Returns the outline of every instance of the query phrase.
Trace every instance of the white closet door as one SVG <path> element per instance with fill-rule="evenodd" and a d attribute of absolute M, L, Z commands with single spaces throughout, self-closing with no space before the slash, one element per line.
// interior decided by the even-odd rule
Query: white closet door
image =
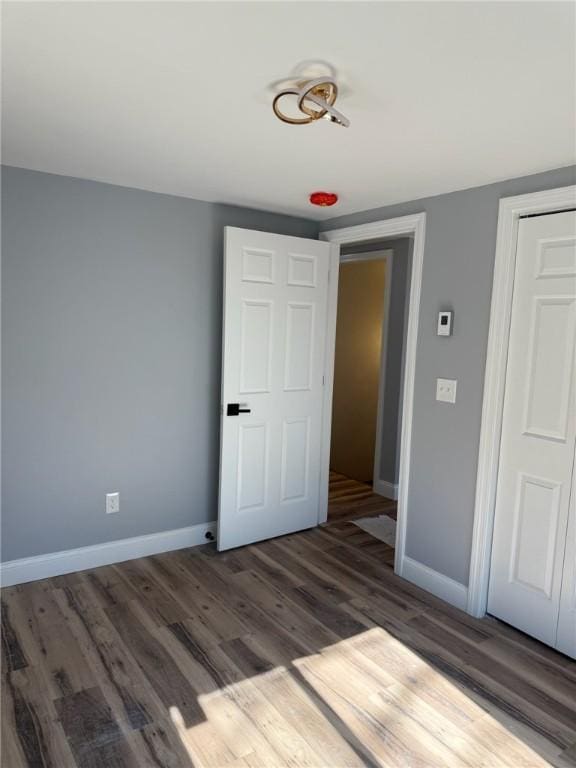
<path fill-rule="evenodd" d="M 573 211 L 522 219 L 519 226 L 496 505 L 488 607 L 490 613 L 551 645 L 556 644 L 559 617 L 575 446 L 576 416 L 574 369 L 576 322 L 576 215 Z"/>
<path fill-rule="evenodd" d="M 324 367 L 329 271 L 331 245 L 325 242 L 228 227 L 225 231 L 225 265 L 220 483 L 218 530 L 218 548 L 222 550 L 281 535 L 317 525 L 319 516 Z"/>

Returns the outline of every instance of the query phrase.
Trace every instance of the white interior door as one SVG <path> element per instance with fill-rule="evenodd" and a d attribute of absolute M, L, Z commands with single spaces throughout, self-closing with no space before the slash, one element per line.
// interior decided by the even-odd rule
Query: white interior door
<path fill-rule="evenodd" d="M 316 526 L 319 514 L 321 463 L 324 365 L 330 256 L 330 245 L 325 242 L 227 227 L 225 231 L 224 304 L 221 440 L 218 549 L 222 550 Z"/>
<path fill-rule="evenodd" d="M 576 319 L 576 215 L 573 211 L 522 219 L 519 227 L 505 394 L 488 605 L 489 612 L 551 645 L 556 646 L 565 556 L 574 557 L 573 541 L 566 552 L 568 523 L 576 437 L 576 408 L 574 378 Z M 572 596 L 566 599 L 566 604 L 574 601 L 574 585 L 572 581 Z"/>

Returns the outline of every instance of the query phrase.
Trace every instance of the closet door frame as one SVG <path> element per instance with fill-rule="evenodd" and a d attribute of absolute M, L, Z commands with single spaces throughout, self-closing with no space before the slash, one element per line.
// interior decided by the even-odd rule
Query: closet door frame
<path fill-rule="evenodd" d="M 519 221 L 522 216 L 557 212 L 576 208 L 576 184 L 571 186 L 500 199 L 489 333 L 485 376 L 472 545 L 468 591 L 467 612 L 477 618 L 486 615 L 497 483 L 507 362 Z"/>

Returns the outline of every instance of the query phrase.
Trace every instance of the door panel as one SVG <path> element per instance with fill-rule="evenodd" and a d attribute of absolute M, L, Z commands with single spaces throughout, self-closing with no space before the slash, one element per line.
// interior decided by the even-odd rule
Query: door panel
<path fill-rule="evenodd" d="M 284 391 L 301 391 L 310 390 L 312 383 L 311 378 L 313 362 L 314 344 L 314 304 L 305 304 L 287 303 L 287 323 Z"/>
<path fill-rule="evenodd" d="M 326 333 L 330 244 L 323 242 L 226 227 L 225 257 L 221 449 L 218 548 L 224 549 L 314 526 L 318 522 L 321 458 L 321 436 L 323 401 L 324 349 Z M 227 403 L 240 404 L 240 414 L 227 416 Z"/>
<path fill-rule="evenodd" d="M 576 299 L 562 296 L 551 297 L 535 297 L 532 308 L 531 329 L 531 339 L 529 345 L 528 384 L 526 391 L 526 413 L 524 433 L 566 442 L 568 426 L 568 409 L 575 340 L 576 318 Z"/>
<path fill-rule="evenodd" d="M 241 318 L 240 359 L 240 381 L 239 394 L 245 394 L 269 392 L 271 383 L 272 349 L 272 330 L 273 302 L 267 301 L 250 301 L 242 300 Z"/>
<path fill-rule="evenodd" d="M 512 554 L 509 580 L 543 593 L 547 598 L 551 598 L 557 535 L 558 531 L 558 517 L 561 485 L 538 478 L 520 474 L 517 495 L 517 503 L 512 530 Z"/>
<path fill-rule="evenodd" d="M 306 499 L 308 493 L 308 473 L 310 446 L 309 442 L 310 430 L 310 421 L 308 417 L 284 420 L 282 431 L 282 451 L 281 502 L 287 502 Z"/>
<path fill-rule="evenodd" d="M 504 406 L 488 606 L 488 611 L 551 645 L 555 645 L 559 618 L 576 434 L 576 417 L 574 375 L 576 332 L 576 214 L 571 211 L 521 220 L 519 226 Z"/>
<path fill-rule="evenodd" d="M 238 512 L 265 508 L 266 503 L 268 472 L 268 457 L 269 453 L 268 438 L 268 429 L 266 423 L 239 424 L 238 483 Z"/>

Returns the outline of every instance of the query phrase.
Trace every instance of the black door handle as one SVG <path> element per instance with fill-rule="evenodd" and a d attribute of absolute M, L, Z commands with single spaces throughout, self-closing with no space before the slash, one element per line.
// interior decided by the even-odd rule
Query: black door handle
<path fill-rule="evenodd" d="M 244 408 L 240 408 L 240 403 L 229 403 L 227 406 L 227 416 L 236 416 L 242 413 L 250 413 L 251 409 Z"/>

